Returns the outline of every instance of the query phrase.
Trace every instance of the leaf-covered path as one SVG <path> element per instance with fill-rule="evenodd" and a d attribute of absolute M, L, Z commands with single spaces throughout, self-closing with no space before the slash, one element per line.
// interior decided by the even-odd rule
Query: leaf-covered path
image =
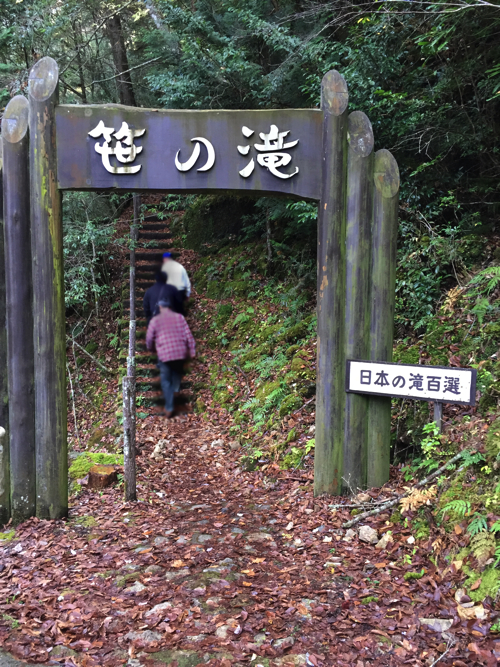
<path fill-rule="evenodd" d="M 497 664 L 482 620 L 460 621 L 452 591 L 452 571 L 435 570 L 423 551 L 410 549 L 408 529 L 391 525 L 394 540 L 382 551 L 353 537 L 349 542 L 340 526 L 347 513 L 333 515 L 327 499 L 313 499 L 309 474 L 276 471 L 242 472 L 225 433 L 192 414 L 168 422 L 156 415 L 145 421 L 138 438 L 144 445 L 138 458 L 140 503 L 123 504 L 121 490 L 111 487 L 100 494 L 84 490 L 72 510 L 69 522 L 50 523 L 32 520 L 19 527 L 15 540 L 1 550 L 0 607 L 2 618 L 0 641 L 6 650 L 29 662 L 90 666 L 95 665 L 277 665 L 430 665 L 442 655 L 441 665 Z M 425 567 L 424 577 L 406 581 L 403 574 Z M 386 515 L 375 519 L 372 526 L 387 530 Z M 436 618 L 433 628 L 426 628 L 418 618 Z M 403 554 L 412 554 L 413 565 L 403 564 Z"/>
<path fill-rule="evenodd" d="M 360 541 L 358 529 L 346 532 L 341 525 L 350 518 L 350 499 L 313 498 L 311 468 L 286 472 L 271 462 L 254 472 L 242 471 L 240 460 L 242 450 L 229 436 L 229 415 L 221 410 L 202 415 L 186 414 L 168 421 L 155 410 L 155 396 L 147 394 L 149 413 L 138 421 L 138 503 L 123 503 L 123 489 L 115 486 L 98 493 L 85 488 L 73 500 L 68 521 L 46 522 L 33 519 L 18 527 L 12 540 L 0 543 L 0 646 L 22 662 L 0 655 L 0 667 L 22 664 L 61 664 L 85 667 L 128 665 L 132 667 L 192 667 L 205 664 L 213 667 L 298 665 L 353 667 L 409 665 L 497 665 L 500 646 L 488 632 L 499 616 L 490 597 L 478 605 L 455 593 L 465 579 L 459 563 L 452 564 L 440 554 L 440 530 L 434 524 L 428 541 L 415 541 L 408 523 L 385 512 L 366 521 L 377 544 Z M 210 386 L 209 367 L 224 364 L 222 351 L 206 347 L 190 378 L 191 385 Z M 387 487 L 364 498 L 366 503 L 391 496 L 402 482 L 398 476 Z M 192 273 L 197 262 L 192 251 L 181 250 L 181 260 Z M 460 527 L 446 540 L 459 550 L 465 543 Z M 311 429 L 314 415 L 305 411 L 299 417 L 303 431 Z M 113 405 L 115 384 L 110 380 L 106 390 Z M 138 271 L 145 270 L 149 253 L 139 259 Z M 333 511 L 328 505 L 338 502 L 343 506 Z M 287 418 L 290 429 L 294 424 L 293 415 Z M 97 415 L 89 415 L 89 429 Z"/>

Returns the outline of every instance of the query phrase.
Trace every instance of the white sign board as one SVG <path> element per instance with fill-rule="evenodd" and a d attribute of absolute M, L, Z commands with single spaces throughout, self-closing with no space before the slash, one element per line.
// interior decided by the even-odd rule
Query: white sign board
<path fill-rule="evenodd" d="M 475 405 L 476 379 L 476 370 L 468 368 L 455 368 L 431 366 L 398 364 L 386 362 L 379 362 L 347 360 L 346 391 L 350 392 L 383 396 L 389 396 L 448 403 Z"/>

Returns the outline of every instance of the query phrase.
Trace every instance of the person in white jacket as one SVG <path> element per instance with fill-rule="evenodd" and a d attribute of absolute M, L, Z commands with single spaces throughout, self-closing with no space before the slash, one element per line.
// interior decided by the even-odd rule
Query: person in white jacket
<path fill-rule="evenodd" d="M 186 270 L 183 265 L 173 259 L 170 252 L 165 252 L 163 255 L 163 263 L 161 271 L 166 274 L 167 278 L 166 284 L 176 287 L 179 293 L 178 297 L 183 306 L 185 301 L 191 295 L 191 285 L 189 277 Z"/>

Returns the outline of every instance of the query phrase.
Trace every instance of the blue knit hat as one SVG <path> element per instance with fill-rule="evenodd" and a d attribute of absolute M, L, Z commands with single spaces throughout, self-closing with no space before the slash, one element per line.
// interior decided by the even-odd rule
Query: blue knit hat
<path fill-rule="evenodd" d="M 170 252 L 167 252 L 163 253 L 163 258 L 171 258 L 171 254 Z"/>

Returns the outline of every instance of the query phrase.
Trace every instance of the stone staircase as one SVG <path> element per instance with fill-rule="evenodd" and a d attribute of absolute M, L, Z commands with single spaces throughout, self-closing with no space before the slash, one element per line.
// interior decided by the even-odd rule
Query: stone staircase
<path fill-rule="evenodd" d="M 147 351 L 145 343 L 146 331 L 146 321 L 143 309 L 143 299 L 145 291 L 154 284 L 156 271 L 161 267 L 163 252 L 171 251 L 173 257 L 179 256 L 172 247 L 172 235 L 169 229 L 169 219 L 158 216 L 153 205 L 146 208 L 143 224 L 140 226 L 136 251 L 136 288 L 135 293 L 136 315 L 136 380 L 137 410 L 152 413 L 163 413 L 164 400 L 161 390 L 159 372 L 156 363 L 156 355 Z M 122 329 L 122 349 L 121 356 L 126 360 L 128 337 L 129 333 L 128 328 L 130 312 L 130 304 L 128 296 L 128 292 L 130 265 L 127 259 L 124 270 L 123 281 L 127 287 L 124 291 Z M 183 411 L 183 406 L 189 401 L 184 391 L 190 386 L 189 382 L 183 381 L 181 385 L 181 393 L 175 400 L 175 411 Z"/>

